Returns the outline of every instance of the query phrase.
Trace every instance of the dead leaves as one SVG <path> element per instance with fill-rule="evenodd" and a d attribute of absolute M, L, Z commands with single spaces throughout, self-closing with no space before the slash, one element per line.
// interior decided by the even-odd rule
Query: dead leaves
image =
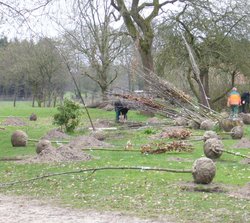
<path fill-rule="evenodd" d="M 167 152 L 191 152 L 193 151 L 193 147 L 191 145 L 184 142 L 178 141 L 180 142 L 174 141 L 170 143 L 167 143 L 169 144 L 163 142 L 159 143 L 155 143 L 143 145 L 141 147 L 141 153 L 144 154 L 159 154 Z"/>

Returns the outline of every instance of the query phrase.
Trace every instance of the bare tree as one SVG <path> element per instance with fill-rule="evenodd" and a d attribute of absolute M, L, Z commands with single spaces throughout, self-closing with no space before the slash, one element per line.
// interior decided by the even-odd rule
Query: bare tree
<path fill-rule="evenodd" d="M 153 41 L 155 36 L 154 34 L 154 30 L 152 22 L 159 14 L 162 7 L 168 4 L 173 4 L 179 0 L 161 1 L 155 0 L 144 2 L 139 5 L 139 0 L 134 0 L 128 5 L 125 0 L 111 0 L 112 5 L 119 13 L 122 17 L 127 28 L 129 34 L 135 43 L 140 55 L 142 64 L 145 72 L 147 73 L 154 72 L 154 64 L 152 52 Z M 150 13 L 145 12 L 145 10 L 150 11 Z"/>
<path fill-rule="evenodd" d="M 113 13 L 112 8 L 107 1 L 99 0 L 85 2 L 78 0 L 75 5 L 74 12 L 74 19 L 71 26 L 75 29 L 66 29 L 64 26 L 65 32 L 65 37 L 79 60 L 78 68 L 80 73 L 87 76 L 95 82 L 96 82 L 101 89 L 103 100 L 106 100 L 107 89 L 117 77 L 117 71 L 112 71 L 111 66 L 122 52 L 126 46 L 126 39 L 121 35 L 116 33 L 114 27 L 112 27 Z"/>
<path fill-rule="evenodd" d="M 162 34 L 158 33 L 158 36 L 162 35 L 163 41 L 161 52 L 158 58 L 162 68 L 167 64 L 169 70 L 169 65 L 176 68 L 182 67 L 187 70 L 187 78 L 190 84 L 191 89 L 202 104 L 207 105 L 206 98 L 206 94 L 210 99 L 211 103 L 223 98 L 235 83 L 235 77 L 239 71 L 246 74 L 250 71 L 245 68 L 249 67 L 249 60 L 242 60 L 242 55 L 247 58 L 247 51 L 249 43 L 249 5 L 248 1 L 233 1 L 229 4 L 219 4 L 213 0 L 205 1 L 196 0 L 189 3 L 178 13 L 173 15 L 172 20 L 167 17 L 161 29 Z M 194 75 L 194 70 L 188 60 L 188 56 L 183 39 L 180 37 L 183 33 L 188 44 L 192 48 L 193 56 L 197 63 L 198 75 Z M 217 78 L 216 84 L 211 81 Z M 220 79 L 221 86 L 217 85 Z M 204 86 L 205 95 L 203 92 L 202 86 Z M 198 91 L 195 86 L 198 86 Z"/>

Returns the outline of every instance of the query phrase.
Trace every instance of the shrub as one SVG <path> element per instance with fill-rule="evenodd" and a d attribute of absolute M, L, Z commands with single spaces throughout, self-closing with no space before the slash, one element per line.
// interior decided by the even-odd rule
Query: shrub
<path fill-rule="evenodd" d="M 82 107 L 77 103 L 68 99 L 64 99 L 63 104 L 58 106 L 57 107 L 58 113 L 55 114 L 53 124 L 59 125 L 63 128 L 65 128 L 66 132 L 73 132 L 80 122 L 81 116 L 83 114 Z"/>

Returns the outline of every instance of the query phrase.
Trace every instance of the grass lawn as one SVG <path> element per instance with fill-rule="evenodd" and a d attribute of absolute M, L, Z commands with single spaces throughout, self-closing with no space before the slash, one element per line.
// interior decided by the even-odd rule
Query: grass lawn
<path fill-rule="evenodd" d="M 170 216 L 174 218 L 176 222 L 249 222 L 250 216 L 250 200 L 230 196 L 225 192 L 203 192 L 183 190 L 181 185 L 194 181 L 191 173 L 174 173 L 134 170 L 105 170 L 92 173 L 88 172 L 75 174 L 67 174 L 1 188 L 0 193 L 33 196 L 37 198 L 52 198 L 57 202 L 79 208 L 127 212 L 141 217 Z M 155 126 L 141 129 L 122 129 L 120 124 L 115 124 L 118 128 L 117 132 L 110 131 L 106 141 L 122 151 L 86 151 L 95 158 L 84 162 L 69 162 L 42 164 L 23 164 L 13 161 L 0 161 L 0 184 L 28 179 L 52 173 L 74 171 L 88 168 L 130 166 L 141 166 L 177 169 L 191 169 L 194 161 L 203 156 L 203 142 L 199 141 L 192 142 L 195 151 L 188 153 L 169 153 L 150 155 L 144 155 L 139 152 L 123 151 L 127 141 L 130 140 L 134 145 L 133 149 L 139 150 L 141 146 L 151 141 L 150 136 L 161 131 L 159 127 Z M 0 102 L 0 121 L 4 122 L 7 116 L 21 117 L 28 124 L 24 126 L 2 126 L 6 130 L 0 130 L 0 158 L 23 156 L 36 156 L 35 143 L 30 141 L 26 147 L 13 148 L 10 141 L 11 134 L 16 130 L 23 130 L 28 134 L 29 138 L 38 139 L 50 130 L 57 127 L 52 124 L 56 108 L 31 108 L 31 102 L 18 102 L 15 109 L 10 102 Z M 245 185 L 250 182 L 250 169 L 249 164 L 244 164 L 240 162 L 243 158 L 224 153 L 220 159 L 216 161 L 216 175 L 211 184 L 233 188 Z M 90 114 L 93 121 L 106 119 L 113 123 L 115 117 L 114 112 L 95 109 L 89 109 Z M 149 118 L 134 111 L 129 111 L 128 115 L 129 121 L 139 122 L 145 122 Z M 82 128 L 72 135 L 90 134 L 86 126 L 90 126 L 89 121 L 85 112 L 82 122 Z M 223 141 L 225 149 L 233 150 L 232 146 L 238 141 L 229 138 Z M 37 122 L 32 122 L 27 119 L 32 112 L 38 116 Z M 245 137 L 250 138 L 250 126 L 244 126 Z M 249 149 L 243 148 L 236 151 L 249 156 Z M 205 131 L 197 131 L 194 133 L 202 135 Z M 165 138 L 165 142 L 170 140 Z"/>

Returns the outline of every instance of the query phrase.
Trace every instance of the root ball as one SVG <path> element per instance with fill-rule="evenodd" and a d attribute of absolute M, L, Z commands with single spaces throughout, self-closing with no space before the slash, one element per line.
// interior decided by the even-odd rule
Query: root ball
<path fill-rule="evenodd" d="M 212 131 L 206 131 L 203 136 L 203 140 L 204 142 L 209 139 L 211 138 L 215 138 L 218 139 L 219 138 L 216 132 Z"/>
<path fill-rule="evenodd" d="M 211 138 L 206 140 L 203 147 L 205 156 L 208 158 L 212 159 L 216 159 L 220 157 L 222 155 L 222 151 L 221 151 L 223 148 L 224 147 L 222 141 L 218 139 L 214 138 Z"/>
<path fill-rule="evenodd" d="M 29 118 L 30 121 L 36 121 L 37 119 L 37 115 L 33 113 L 32 113 Z"/>
<path fill-rule="evenodd" d="M 20 130 L 16 130 L 12 135 L 11 138 L 11 142 L 13 147 L 25 147 L 27 145 L 28 137 L 28 136 L 24 131 Z"/>
<path fill-rule="evenodd" d="M 188 127 L 192 129 L 200 129 L 200 122 L 193 120 L 189 120 L 188 123 Z"/>
<path fill-rule="evenodd" d="M 174 124 L 177 126 L 186 126 L 187 125 L 187 121 L 186 118 L 180 116 L 178 117 L 174 120 Z"/>
<path fill-rule="evenodd" d="M 240 113 L 240 117 L 242 118 L 243 123 L 248 125 L 249 123 L 250 125 L 250 114 L 248 113 Z"/>
<path fill-rule="evenodd" d="M 235 126 L 231 131 L 231 135 L 232 139 L 241 139 L 243 136 L 244 132 L 242 127 L 240 126 Z"/>
<path fill-rule="evenodd" d="M 43 139 L 39 141 L 36 146 L 36 153 L 38 154 L 42 152 L 43 150 L 48 148 L 52 146 L 50 141 L 45 139 Z"/>
<path fill-rule="evenodd" d="M 200 129 L 205 130 L 210 130 L 214 129 L 215 123 L 213 121 L 209 120 L 205 120 L 201 122 Z"/>
<path fill-rule="evenodd" d="M 240 119 L 233 120 L 231 119 L 224 119 L 220 120 L 219 124 L 220 128 L 227 132 L 230 132 L 232 129 L 233 128 L 236 126 L 243 126 L 243 121 Z"/>
<path fill-rule="evenodd" d="M 194 179 L 194 182 L 198 184 L 207 184 L 211 183 L 216 173 L 216 167 L 214 163 L 211 159 L 204 157 L 198 159 L 194 162 L 192 170 L 192 174 Z"/>

